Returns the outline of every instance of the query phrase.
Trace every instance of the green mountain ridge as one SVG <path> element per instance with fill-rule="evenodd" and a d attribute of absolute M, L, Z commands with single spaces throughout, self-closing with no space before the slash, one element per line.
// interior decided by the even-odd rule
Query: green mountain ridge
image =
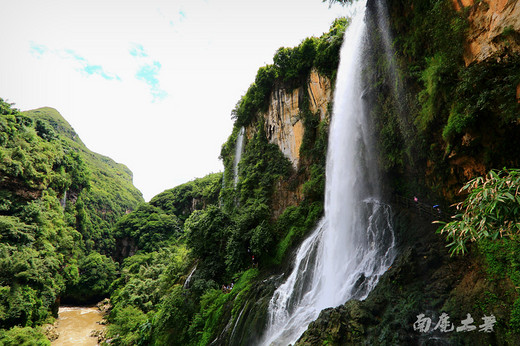
<path fill-rule="evenodd" d="M 20 112 L 25 115 L 26 115 L 34 120 L 44 120 L 57 132 L 62 135 L 67 139 L 69 139 L 68 143 L 77 150 L 85 154 L 86 157 L 90 158 L 89 162 L 93 163 L 96 161 L 103 162 L 111 168 L 118 170 L 117 174 L 121 176 L 130 183 L 132 183 L 133 175 L 130 169 L 126 165 L 116 162 L 110 158 L 101 154 L 95 153 L 87 148 L 79 136 L 72 127 L 55 108 L 47 107 L 42 107 L 37 109 Z"/>

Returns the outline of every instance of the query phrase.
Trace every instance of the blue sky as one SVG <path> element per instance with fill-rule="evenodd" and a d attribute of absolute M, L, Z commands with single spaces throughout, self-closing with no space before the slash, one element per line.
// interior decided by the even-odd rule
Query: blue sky
<path fill-rule="evenodd" d="M 197 177 L 223 170 L 218 158 L 221 146 L 230 134 L 232 126 L 230 115 L 236 103 L 254 80 L 258 68 L 272 62 L 273 53 L 281 46 L 295 46 L 308 36 L 318 36 L 327 30 L 335 17 L 347 15 L 347 10 L 338 5 L 330 6 L 317 0 L 88 0 L 16 0 L 2 6 L 3 18 L 0 22 L 0 43 L 4 48 L 0 58 L 0 97 L 16 103 L 17 108 L 26 110 L 47 106 L 56 108 L 72 125 L 89 148 L 127 165 L 134 173 L 134 183 L 148 199 L 162 191 Z"/>

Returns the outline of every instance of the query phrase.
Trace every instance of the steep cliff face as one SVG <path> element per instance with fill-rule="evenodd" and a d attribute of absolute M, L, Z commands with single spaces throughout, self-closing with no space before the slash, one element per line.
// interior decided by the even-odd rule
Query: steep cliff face
<path fill-rule="evenodd" d="M 280 150 L 290 161 L 294 169 L 294 173 L 291 179 L 278 181 L 272 196 L 272 216 L 276 219 L 287 207 L 299 205 L 304 198 L 303 184 L 308 180 L 310 175 L 309 168 L 312 163 L 308 159 L 303 163 L 300 151 L 307 131 L 316 131 L 315 127 L 306 129 L 305 122 L 305 114 L 312 118 L 312 122 L 317 124 L 328 121 L 330 117 L 329 109 L 332 103 L 332 84 L 330 79 L 320 74 L 316 69 L 312 69 L 309 74 L 306 83 L 292 90 L 281 84 L 275 84 L 269 98 L 269 105 L 267 111 L 258 115 L 263 120 L 265 133 L 269 142 L 278 146 Z M 245 133 L 249 141 L 257 131 L 257 122 L 253 122 L 247 127 Z"/>
<path fill-rule="evenodd" d="M 467 40 L 465 47 L 464 58 L 466 66 L 473 62 L 481 62 L 493 55 L 495 53 L 507 49 L 511 52 L 520 52 L 520 3 L 515 0 L 486 0 L 482 1 L 466 0 L 453 0 L 456 9 L 460 11 L 464 8 L 469 8 L 469 13 L 468 17 L 469 25 Z"/>
<path fill-rule="evenodd" d="M 300 148 L 303 140 L 305 129 L 302 117 L 302 113 L 304 110 L 304 98 L 308 98 L 308 107 L 311 112 L 319 117 L 320 121 L 324 119 L 328 116 L 327 110 L 332 97 L 332 89 L 331 82 L 327 77 L 320 75 L 314 68 L 310 73 L 307 84 L 291 91 L 282 85 L 276 85 L 269 98 L 269 104 L 268 111 L 261 115 L 265 121 L 265 131 L 269 142 L 277 145 L 284 154 L 291 162 L 294 168 L 298 168 L 300 157 Z M 252 125 L 246 129 L 247 137 L 250 139 L 257 129 Z"/>
<path fill-rule="evenodd" d="M 453 0 L 456 10 L 460 12 L 467 11 L 467 18 L 468 26 L 464 44 L 463 58 L 466 66 L 488 66 L 492 63 L 503 63 L 520 52 L 520 2 L 513 0 L 485 0 L 481 1 L 469 0 Z M 448 158 L 450 163 L 451 176 L 446 186 L 456 186 L 476 176 L 485 174 L 493 165 L 483 150 L 475 151 L 476 147 L 492 148 L 493 156 L 498 157 L 508 157 L 498 164 L 513 167 L 519 164 L 516 155 L 502 154 L 508 150 L 499 149 L 500 138 L 509 137 L 508 143 L 513 144 L 516 136 L 510 136 L 509 129 L 518 128 L 518 120 L 500 129 L 493 124 L 482 125 L 475 129 L 469 129 L 458 139 L 458 148 L 454 148 L 449 154 Z M 518 84 L 515 92 L 510 92 L 510 98 L 516 98 L 516 102 L 520 102 L 520 85 Z M 494 73 L 489 76 L 491 80 L 497 77 Z M 479 92 L 479 87 L 475 85 L 475 94 Z M 435 163 L 429 162 L 430 167 Z M 515 83 L 520 83 L 519 79 Z"/>

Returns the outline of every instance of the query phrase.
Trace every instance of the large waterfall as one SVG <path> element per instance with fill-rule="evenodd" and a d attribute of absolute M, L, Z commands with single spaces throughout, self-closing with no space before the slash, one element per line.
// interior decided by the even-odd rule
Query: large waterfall
<path fill-rule="evenodd" d="M 285 345 L 295 342 L 305 330 L 310 322 L 317 318 L 322 309 L 338 306 L 350 299 L 364 299 L 376 284 L 379 278 L 391 264 L 394 258 L 394 238 L 389 207 L 379 200 L 380 185 L 371 128 L 366 116 L 366 106 L 362 98 L 361 68 L 365 34 L 364 14 L 366 1 L 360 1 L 355 15 L 345 34 L 340 60 L 334 98 L 334 106 L 330 129 L 326 171 L 325 215 L 316 228 L 302 244 L 297 252 L 292 272 L 284 283 L 275 291 L 269 306 L 269 322 L 262 344 L 269 345 Z"/>

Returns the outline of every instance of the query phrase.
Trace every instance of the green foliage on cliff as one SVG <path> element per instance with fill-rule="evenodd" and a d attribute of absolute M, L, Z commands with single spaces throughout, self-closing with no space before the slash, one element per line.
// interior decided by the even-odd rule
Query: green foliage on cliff
<path fill-rule="evenodd" d="M 86 303 L 99 301 L 108 296 L 111 292 L 110 286 L 116 278 L 118 274 L 118 265 L 110 258 L 95 252 L 91 252 L 88 256 L 82 257 L 79 261 L 77 266 L 79 275 L 78 279 L 68 283 L 67 297 L 71 297 L 75 303 Z"/>
<path fill-rule="evenodd" d="M 520 55 L 507 55 L 503 57 L 494 57 L 484 62 L 471 65 L 461 71 L 459 77 L 460 82 L 457 84 L 454 97 L 456 101 L 452 103 L 447 123 L 443 130 L 443 138 L 447 141 L 451 142 L 469 130 L 475 131 L 479 123 L 492 123 L 496 126 L 507 128 L 518 120 L 520 116 L 520 106 L 516 99 L 516 88 L 520 81 Z"/>
<path fill-rule="evenodd" d="M 269 143 L 264 129 L 263 122 L 259 122 L 257 126 L 257 130 L 252 139 L 246 145 L 239 166 L 240 175 L 237 187 L 238 193 L 238 201 L 239 205 L 245 205 L 252 204 L 258 200 L 267 201 L 273 193 L 275 181 L 288 176 L 291 172 L 291 165 L 289 161 L 275 144 Z"/>
<path fill-rule="evenodd" d="M 277 146 L 268 142 L 264 129 L 263 122 L 259 122 L 252 138 L 246 141 L 242 158 L 238 166 L 238 180 L 237 187 L 233 186 L 233 175 L 226 175 L 225 186 L 222 192 L 222 208 L 230 216 L 233 225 L 230 229 L 230 233 L 226 248 L 226 263 L 229 274 L 242 270 L 250 264 L 253 255 L 260 260 L 267 259 L 272 253 L 272 246 L 276 241 L 272 223 L 270 222 L 271 214 L 270 210 L 275 184 L 283 179 L 287 179 L 292 173 L 292 168 L 288 159 L 282 154 Z M 222 148 L 221 156 L 224 160 L 226 170 L 233 172 L 234 150 L 229 141 Z M 232 135 L 229 140 L 234 140 Z"/>
<path fill-rule="evenodd" d="M 190 345 L 209 345 L 218 335 L 229 321 L 222 319 L 225 309 L 224 307 L 237 299 L 239 295 L 244 295 L 251 287 L 253 280 L 258 274 L 258 269 L 249 269 L 241 274 L 233 288 L 229 293 L 224 293 L 220 290 L 209 290 L 200 298 L 200 311 L 194 316 L 192 324 L 190 327 L 191 336 Z M 234 309 L 231 314 L 230 319 L 235 320 L 239 315 L 238 309 Z"/>
<path fill-rule="evenodd" d="M 376 19 L 369 20 L 368 34 L 371 47 L 365 72 L 369 87 L 366 95 L 370 103 L 375 105 L 373 113 L 377 130 L 382 165 L 396 190 L 402 195 L 427 194 L 438 201 L 441 196 L 451 202 L 456 200 L 456 193 L 468 178 L 467 173 L 472 170 L 482 172 L 507 166 L 514 167 L 519 153 L 518 137 L 520 105 L 517 101 L 516 89 L 520 81 L 520 65 L 519 54 L 506 47 L 483 60 L 466 65 L 464 59 L 464 46 L 469 30 L 467 10 L 456 11 L 452 0 L 417 0 L 391 1 L 386 2 L 390 17 L 390 30 L 394 63 L 389 64 L 383 37 Z M 468 167 L 468 162 L 478 162 L 479 167 Z"/>
<path fill-rule="evenodd" d="M 292 206 L 285 209 L 278 219 L 274 227 L 280 240 L 277 244 L 273 255 L 270 259 L 273 265 L 278 265 L 282 264 L 288 254 L 289 250 L 296 244 L 302 241 L 307 232 L 315 226 L 320 218 L 323 214 L 323 204 L 321 201 L 317 201 L 310 204 L 304 203 L 300 206 Z"/>
<path fill-rule="evenodd" d="M 178 186 L 172 189 L 167 190 L 159 194 L 151 199 L 150 205 L 157 207 L 169 214 L 177 215 L 178 218 L 184 222 L 194 210 L 199 210 L 209 205 L 218 203 L 219 194 L 222 184 L 222 173 L 213 173 Z"/>
<path fill-rule="evenodd" d="M 228 215 L 221 211 L 221 209 L 215 206 L 210 206 L 205 210 L 194 211 L 185 223 L 186 237 L 187 246 L 191 249 L 193 255 L 200 260 L 198 270 L 202 272 L 205 278 L 220 282 L 225 273 L 225 266 L 226 244 L 229 238 L 232 225 Z"/>
<path fill-rule="evenodd" d="M 179 344 L 186 345 L 197 337 L 190 331 L 193 317 L 200 308 L 200 296 L 209 289 L 215 289 L 226 274 L 225 253 L 229 227 L 233 224 L 224 212 L 215 205 L 219 202 L 219 194 L 222 183 L 222 173 L 215 173 L 181 185 L 157 195 L 148 203 L 142 205 L 135 211 L 123 217 L 116 225 L 115 232 L 117 239 L 125 238 L 133 242 L 138 252 L 134 255 L 124 259 L 121 268 L 121 277 L 113 283 L 114 292 L 111 297 L 114 308 L 109 317 L 109 334 L 115 343 L 123 345 L 148 344 Z M 191 279 L 189 288 L 182 285 L 195 261 L 198 269 Z"/>
<path fill-rule="evenodd" d="M 460 213 L 454 216 L 455 220 L 444 225 L 439 232 L 446 233 L 452 253 L 463 253 L 467 252 L 466 245 L 469 241 L 478 241 L 483 238 L 496 239 L 503 237 L 516 238 L 520 233 L 520 169 L 509 169 L 502 171 L 491 171 L 484 177 L 474 178 L 464 185 L 461 191 L 467 193 L 467 198 L 456 206 Z"/>
<path fill-rule="evenodd" d="M 408 0 L 406 1 L 389 1 L 388 6 L 393 44 L 392 48 L 386 47 L 383 33 L 373 13 L 373 22 L 369 22 L 370 50 L 368 67 L 365 72 L 371 91 L 371 102 L 375 104 L 373 116 L 376 122 L 382 166 L 392 180 L 392 184 L 403 194 L 418 194 L 418 185 L 425 185 L 420 178 L 425 170 L 424 163 L 429 160 L 436 162 L 443 159 L 444 150 L 438 142 L 448 118 L 450 106 L 455 100 L 454 94 L 459 80 L 459 72 L 463 67 L 463 46 L 467 24 L 464 14 L 456 12 L 450 0 Z M 429 183 L 434 186 L 439 178 L 439 184 L 446 173 L 443 169 L 444 165 L 439 164 L 434 166 L 433 176 Z M 389 49 L 395 49 L 394 62 L 390 64 L 388 55 L 383 52 Z M 401 177 L 406 172 L 414 172 L 413 176 Z"/>
<path fill-rule="evenodd" d="M 259 68 L 254 82 L 249 88 L 245 95 L 240 99 L 231 115 L 235 118 L 237 127 L 247 126 L 251 123 L 257 113 L 267 111 L 269 96 L 276 85 L 281 85 L 288 89 L 292 89 L 301 86 L 308 76 L 312 67 L 316 68 L 319 72 L 333 80 L 339 63 L 339 53 L 343 40 L 343 34 L 350 21 L 346 18 L 338 18 L 333 23 L 329 31 L 318 38 L 312 37 L 304 39 L 300 45 L 292 48 L 282 47 L 278 49 L 273 58 L 273 65 L 269 65 Z"/>
<path fill-rule="evenodd" d="M 189 320 L 181 322 L 181 316 L 191 316 L 195 307 L 189 308 L 193 303 L 188 291 L 183 289 L 179 284 L 192 261 L 185 246 L 171 245 L 152 252 L 141 252 L 124 260 L 121 272 L 121 277 L 114 282 L 115 291 L 110 300 L 114 306 L 109 316 L 108 334 L 118 345 L 153 344 L 154 340 L 161 340 L 165 338 L 177 338 L 184 341 L 181 331 L 189 326 Z M 163 328 L 172 322 L 176 332 L 172 335 L 168 334 L 174 330 Z M 172 305 L 179 304 L 180 309 L 171 314 Z"/>
<path fill-rule="evenodd" d="M 0 212 L 0 288 L 2 292 L 0 300 L 0 327 L 5 328 L 15 325 L 28 326 L 44 322 L 50 315 L 58 296 L 64 291 L 67 279 L 67 272 L 61 269 L 72 263 L 79 250 L 75 243 L 81 240 L 81 235 L 67 224 L 64 212 L 60 205 L 58 196 L 62 189 L 74 187 L 81 189 L 87 186 L 88 171 L 80 158 L 63 145 L 53 136 L 45 136 L 40 125 L 40 136 L 36 131 L 33 121 L 12 108 L 0 99 L 2 111 L 0 115 L 0 194 L 2 198 Z"/>
<path fill-rule="evenodd" d="M 218 203 L 219 195 L 222 184 L 222 173 L 213 173 L 186 183 L 165 191 L 152 198 L 149 203 L 140 205 L 136 210 L 120 218 L 114 227 L 114 235 L 117 245 L 114 257 L 121 260 L 137 250 L 154 251 L 175 242 L 184 232 L 182 227 L 185 220 L 196 210 L 200 210 L 208 206 Z"/>

